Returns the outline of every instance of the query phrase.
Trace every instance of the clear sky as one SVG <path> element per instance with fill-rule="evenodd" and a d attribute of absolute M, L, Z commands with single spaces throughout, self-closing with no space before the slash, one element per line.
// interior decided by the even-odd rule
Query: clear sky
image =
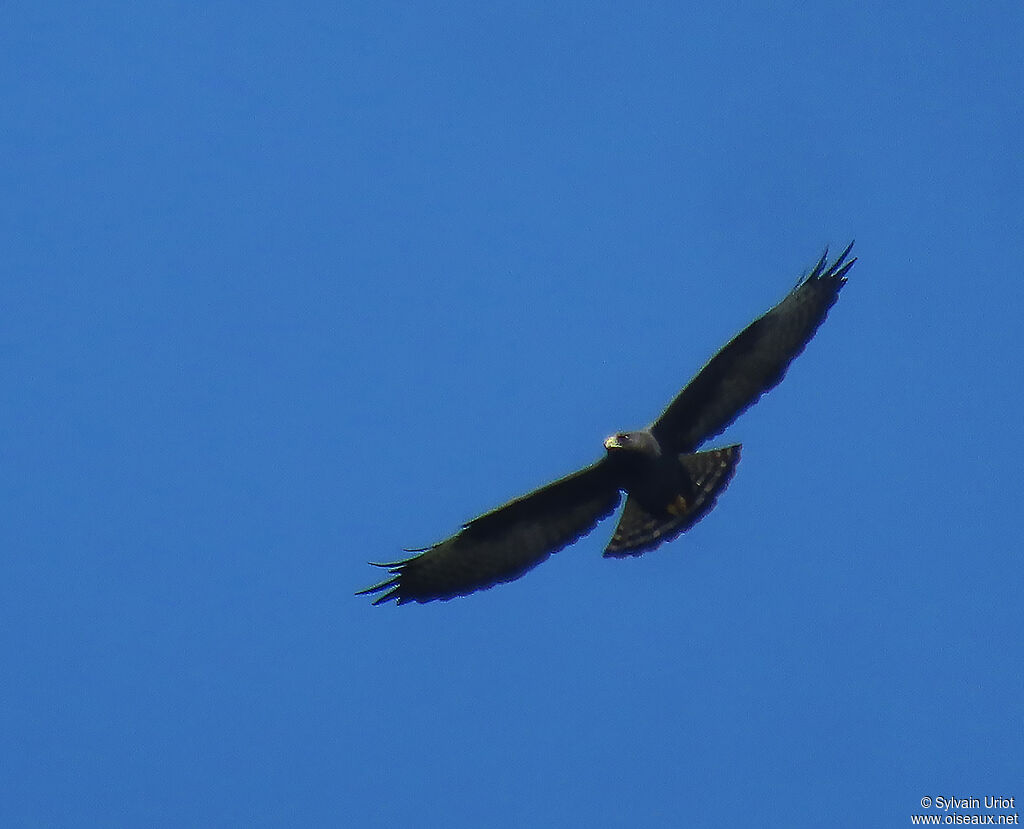
<path fill-rule="evenodd" d="M 0 28 L 0 243 L 4 263 L 0 291 L 0 826 L 858 827 L 907 825 L 925 796 L 1024 796 L 1021 320 L 1024 315 L 1024 5 L 993 3 L 177 3 L 5 3 Z M 858 262 L 836 308 L 784 381 L 715 443 L 744 442 L 738 474 L 713 513 L 686 536 L 636 560 L 602 560 L 612 521 L 517 582 L 452 602 L 377 608 L 352 594 L 380 576 L 368 565 L 444 538 L 473 516 L 600 457 L 606 434 L 647 424 L 717 348 L 786 293 L 829 243 L 835 252 L 855 237 Z"/>

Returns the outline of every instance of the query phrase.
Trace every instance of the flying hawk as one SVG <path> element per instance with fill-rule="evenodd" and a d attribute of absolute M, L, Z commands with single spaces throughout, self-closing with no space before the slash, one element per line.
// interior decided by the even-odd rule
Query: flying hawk
<path fill-rule="evenodd" d="M 390 569 L 390 578 L 356 595 L 380 593 L 373 604 L 395 600 L 397 604 L 446 600 L 515 579 L 590 531 L 619 505 L 622 491 L 628 496 L 616 530 L 604 553 L 606 557 L 636 556 L 684 533 L 710 511 L 732 478 L 740 456 L 740 444 L 698 452 L 699 445 L 718 434 L 782 379 L 791 361 L 801 352 L 823 322 L 856 259 L 847 259 L 853 243 L 829 266 L 826 253 L 784 299 L 729 342 L 699 372 L 653 424 L 643 430 L 618 433 L 604 440 L 605 456 L 596 463 L 474 519 L 453 536 L 402 561 L 374 565 Z"/>

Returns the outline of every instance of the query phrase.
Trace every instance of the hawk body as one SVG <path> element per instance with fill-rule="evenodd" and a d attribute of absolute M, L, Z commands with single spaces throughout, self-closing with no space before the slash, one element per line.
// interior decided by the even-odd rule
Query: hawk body
<path fill-rule="evenodd" d="M 627 494 L 625 507 L 604 555 L 608 557 L 636 556 L 686 532 L 710 511 L 730 481 L 740 457 L 740 445 L 697 452 L 699 445 L 719 434 L 764 393 L 780 383 L 790 363 L 803 350 L 826 317 L 856 259 L 847 259 L 853 243 L 829 266 L 826 253 L 786 297 L 722 348 L 647 429 L 619 433 L 605 440 L 606 456 L 596 463 L 468 522 L 455 535 L 402 561 L 378 565 L 391 571 L 388 579 L 358 594 L 380 593 L 373 604 L 395 600 L 398 604 L 450 599 L 517 578 L 591 530 L 619 506 L 622 491 Z"/>
<path fill-rule="evenodd" d="M 652 491 L 648 485 L 630 490 L 623 512 L 613 536 L 604 553 L 604 557 L 621 557 L 638 555 L 674 538 L 694 525 L 713 507 L 719 493 L 726 488 L 734 473 L 740 457 L 741 445 L 734 445 L 725 448 L 675 456 L 679 473 L 672 476 L 674 483 Z"/>

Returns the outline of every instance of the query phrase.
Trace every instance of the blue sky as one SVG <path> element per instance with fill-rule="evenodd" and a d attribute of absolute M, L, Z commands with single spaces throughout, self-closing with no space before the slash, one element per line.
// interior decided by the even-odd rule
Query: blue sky
<path fill-rule="evenodd" d="M 4 252 L 0 333 L 0 656 L 0 822 L 5 826 L 906 826 L 923 796 L 1024 796 L 1024 665 L 1020 529 L 1024 195 L 1024 12 L 1020 4 L 820 3 L 672 4 L 7 4 L 0 29 L 0 247 Z M 744 442 L 739 473 L 713 513 L 686 536 L 637 560 L 602 561 L 612 521 L 516 583 L 452 602 L 377 609 L 351 594 L 378 576 L 367 564 L 443 538 L 475 515 L 598 458 L 606 434 L 647 424 L 716 349 L 783 295 L 824 249 L 855 238 L 859 261 L 830 319 L 781 384 L 716 442 Z"/>

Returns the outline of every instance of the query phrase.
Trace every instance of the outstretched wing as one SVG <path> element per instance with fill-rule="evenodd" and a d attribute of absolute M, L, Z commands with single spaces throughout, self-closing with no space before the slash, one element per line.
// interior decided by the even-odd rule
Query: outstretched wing
<path fill-rule="evenodd" d="M 411 558 L 390 564 L 378 565 L 390 569 L 392 578 L 356 594 L 384 593 L 373 602 L 379 604 L 393 599 L 399 604 L 452 598 L 516 579 L 554 553 L 578 539 L 614 510 L 620 500 L 619 490 L 606 462 L 604 460 L 483 515 L 466 524 L 460 532 Z"/>
<path fill-rule="evenodd" d="M 706 440 L 720 433 L 763 394 L 781 381 L 790 363 L 804 348 L 822 323 L 846 280 L 845 275 L 857 259 L 846 260 L 852 248 L 852 242 L 831 265 L 826 266 L 827 250 L 810 273 L 798 283 L 788 296 L 744 330 L 714 356 L 673 401 L 650 429 L 663 449 L 679 453 L 691 452 Z"/>

